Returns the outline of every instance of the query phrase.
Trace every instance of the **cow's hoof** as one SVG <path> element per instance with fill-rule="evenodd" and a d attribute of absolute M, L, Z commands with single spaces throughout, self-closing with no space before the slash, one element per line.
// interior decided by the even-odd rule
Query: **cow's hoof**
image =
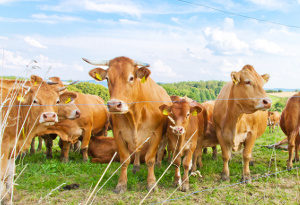
<path fill-rule="evenodd" d="M 127 188 L 127 185 L 119 185 L 119 183 L 113 191 L 114 193 L 121 194 L 125 192 L 126 192 Z"/>
<path fill-rule="evenodd" d="M 223 181 L 230 181 L 230 177 L 226 174 L 223 172 L 222 171 L 221 178 Z"/>
<path fill-rule="evenodd" d="M 149 191 L 151 190 L 152 192 L 156 192 L 157 191 L 157 186 L 155 185 L 155 183 L 152 184 L 149 184 L 147 185 L 147 189 Z M 153 187 L 154 187 L 154 188 Z M 153 188 L 153 189 L 152 188 Z M 152 190 L 151 189 L 152 189 Z"/>
<path fill-rule="evenodd" d="M 134 165 L 132 171 L 134 175 L 137 171 L 138 173 L 140 169 L 140 165 Z"/>
<path fill-rule="evenodd" d="M 88 160 L 88 158 L 83 158 L 83 162 L 87 162 Z"/>
<path fill-rule="evenodd" d="M 183 184 L 181 188 L 182 193 L 183 192 L 185 192 L 189 191 L 189 184 Z"/>
<path fill-rule="evenodd" d="M 251 176 L 249 175 L 244 175 L 241 180 L 242 182 L 247 184 L 250 183 L 251 183 Z"/>
<path fill-rule="evenodd" d="M 61 162 L 64 163 L 68 163 L 69 159 L 67 158 L 61 158 Z"/>
<path fill-rule="evenodd" d="M 250 161 L 249 164 L 250 166 L 254 166 L 254 161 Z"/>
<path fill-rule="evenodd" d="M 212 155 L 212 159 L 215 160 L 217 160 L 217 156 L 216 155 Z"/>
<path fill-rule="evenodd" d="M 294 164 L 295 162 L 299 162 L 299 159 L 294 158 L 296 159 L 293 160 Z"/>

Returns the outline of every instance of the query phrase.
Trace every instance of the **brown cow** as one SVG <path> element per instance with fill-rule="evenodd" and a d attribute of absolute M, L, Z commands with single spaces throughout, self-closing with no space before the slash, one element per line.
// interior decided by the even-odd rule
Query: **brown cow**
<path fill-rule="evenodd" d="M 292 169 L 293 165 L 292 159 L 294 151 L 296 147 L 295 160 L 296 161 L 300 160 L 299 159 L 299 155 L 298 155 L 300 139 L 300 92 L 296 93 L 296 94 L 289 98 L 285 107 L 282 113 L 280 121 L 280 126 L 283 132 L 284 132 L 288 139 L 288 145 L 289 157 L 287 163 L 287 169 Z"/>
<path fill-rule="evenodd" d="M 277 129 L 279 128 L 280 116 L 281 116 L 279 112 L 275 111 L 274 112 L 268 111 L 268 120 L 269 132 L 273 133 L 275 131 L 275 127 L 277 127 Z"/>
<path fill-rule="evenodd" d="M 170 106 L 164 104 L 159 107 L 163 114 L 168 116 L 167 134 L 168 142 L 168 146 L 169 150 L 173 153 L 173 157 L 176 157 L 173 163 L 175 166 L 175 173 L 174 182 L 175 186 L 180 186 L 181 190 L 185 192 L 189 190 L 189 178 L 188 174 L 192 164 L 192 157 L 197 145 L 197 140 L 204 137 L 204 122 L 198 120 L 198 113 L 202 113 L 202 106 L 199 104 L 186 98 L 181 98 L 177 96 L 171 96 L 171 99 L 174 103 Z M 181 157 L 184 156 L 183 161 L 184 174 L 181 182 L 180 168 L 181 164 Z M 198 128 L 202 127 L 202 129 Z"/>
<path fill-rule="evenodd" d="M 93 136 L 90 141 L 88 149 L 88 155 L 92 157 L 91 162 L 96 163 L 109 163 L 111 160 L 115 152 L 117 152 L 117 145 L 115 140 L 113 137 L 97 136 Z M 143 163 L 145 162 L 145 158 L 147 149 L 149 145 L 148 141 L 145 145 L 143 150 L 141 150 L 140 157 L 140 162 Z M 120 158 L 118 153 L 117 155 L 114 159 L 115 162 L 120 162 Z M 132 164 L 134 161 L 135 155 L 133 155 L 131 161 Z M 132 152 L 134 151 L 133 149 Z"/>
<path fill-rule="evenodd" d="M 162 137 L 163 128 L 167 120 L 161 114 L 159 107 L 163 101 L 170 101 L 170 97 L 164 89 L 153 81 L 149 76 L 150 74 L 149 65 L 138 63 L 126 57 L 118 57 L 112 60 L 104 62 L 94 62 L 84 59 L 87 62 L 93 65 L 108 65 L 109 69 L 95 68 L 89 72 L 90 76 L 99 81 L 107 79 L 109 91 L 111 99 L 108 103 L 109 110 L 112 115 L 113 132 L 117 145 L 121 163 L 123 163 L 119 180 L 115 190 L 116 193 L 121 193 L 127 190 L 127 170 L 130 160 L 130 151 L 138 149 L 149 137 L 150 139 L 149 147 L 145 157 L 146 163 L 148 167 L 147 188 L 149 190 L 153 189 L 156 181 L 154 171 L 155 158 L 158 146 Z M 135 159 L 139 159 L 138 154 Z M 138 166 L 137 162 L 133 163 Z"/>
<path fill-rule="evenodd" d="M 2 95 L 1 102 L 3 106 L 1 112 L 2 125 L 4 125 L 3 132 L 1 139 L 1 156 L 4 156 L 1 160 L 1 178 L 0 191 L 1 198 L 5 197 L 3 203 L 6 203 L 11 194 L 13 186 L 13 176 L 15 168 L 14 162 L 16 157 L 22 151 L 27 149 L 33 137 L 50 125 L 58 121 L 58 105 L 60 102 L 68 98 L 77 98 L 73 93 L 67 92 L 60 94 L 59 90 L 55 90 L 49 85 L 43 82 L 39 84 L 34 85 L 30 87 L 23 85 L 19 88 L 10 88 L 4 85 L 4 80 L 2 80 L 2 84 L 1 91 Z"/>
<path fill-rule="evenodd" d="M 55 134 L 60 137 L 62 141 L 61 160 L 64 162 L 68 162 L 69 158 L 69 153 L 70 145 L 76 143 L 82 136 L 81 151 L 82 149 L 83 160 L 87 161 L 88 158 L 87 151 L 88 146 L 91 135 L 95 135 L 102 131 L 106 131 L 109 121 L 108 112 L 101 97 L 87 94 L 77 93 L 77 97 L 74 102 L 77 106 L 81 113 L 79 118 L 72 120 L 65 119 L 57 123 L 53 126 L 48 127 L 48 129 L 41 134 L 52 134 L 49 138 L 49 135 L 46 142 L 47 152 L 47 157 L 50 158 L 52 157 L 52 146 L 53 136 L 55 139 Z"/>
<path fill-rule="evenodd" d="M 250 179 L 249 161 L 250 161 L 252 149 L 254 145 L 255 140 L 258 135 L 257 124 L 258 122 L 267 124 L 267 112 L 266 115 L 266 123 L 263 116 L 259 117 L 260 113 L 256 113 L 248 120 L 254 123 L 252 124 L 240 126 L 244 132 L 240 133 L 237 128 L 239 123 L 247 123 L 248 119 L 243 119 L 243 113 L 251 114 L 259 110 L 265 110 L 271 108 L 271 100 L 266 95 L 266 93 L 263 88 L 263 85 L 268 81 L 269 77 L 267 74 L 260 76 L 251 65 L 245 65 L 240 72 L 232 72 L 231 75 L 232 81 L 227 83 L 222 89 L 219 94 L 216 101 L 213 113 L 213 117 L 215 125 L 218 140 L 221 146 L 224 165 L 222 175 L 221 174 L 223 180 L 229 180 L 229 170 L 228 163 L 231 156 L 232 149 L 238 148 L 242 142 L 246 145 L 243 152 L 244 167 L 243 172 L 243 179 L 248 180 Z"/>

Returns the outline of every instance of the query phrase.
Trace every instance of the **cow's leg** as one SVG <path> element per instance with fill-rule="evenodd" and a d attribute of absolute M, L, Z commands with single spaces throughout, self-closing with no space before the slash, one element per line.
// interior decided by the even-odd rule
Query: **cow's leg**
<path fill-rule="evenodd" d="M 213 150 L 212 155 L 213 160 L 216 160 L 217 158 L 217 146 L 213 146 L 212 149 Z"/>
<path fill-rule="evenodd" d="M 156 180 L 154 172 L 155 159 L 156 157 L 158 146 L 161 140 L 161 132 L 156 132 L 151 138 L 151 142 L 149 143 L 149 147 L 145 157 L 145 161 L 148 168 L 147 184 L 147 189 L 150 190 L 152 189 L 154 192 L 156 189 L 156 187 L 154 187 Z"/>
<path fill-rule="evenodd" d="M 38 152 L 42 150 L 42 148 L 43 140 L 41 136 L 38 136 L 38 139 L 39 141 L 37 150 Z"/>
<path fill-rule="evenodd" d="M 192 158 L 194 150 L 195 149 L 189 149 L 186 154 L 183 160 L 183 164 L 184 172 L 182 180 L 183 182 L 181 191 L 185 192 L 189 190 L 189 177 L 188 175 L 190 167 L 191 169 Z"/>
<path fill-rule="evenodd" d="M 192 161 L 192 165 L 191 172 L 195 172 L 197 169 L 197 164 L 199 156 L 199 154 L 202 148 L 201 143 L 200 145 L 199 140 L 198 138 L 197 146 L 193 154 Z"/>
<path fill-rule="evenodd" d="M 32 140 L 31 144 L 30 153 L 33 154 L 35 153 L 35 136 Z"/>
<path fill-rule="evenodd" d="M 207 154 L 207 147 L 203 148 L 203 149 L 202 153 L 205 154 Z"/>
<path fill-rule="evenodd" d="M 250 182 L 251 179 L 249 165 L 251 159 L 252 153 L 252 149 L 253 149 L 256 137 L 253 133 L 248 133 L 247 136 L 247 138 L 245 142 L 245 146 L 243 152 L 243 163 L 244 161 L 243 169 L 243 173 L 242 180 L 245 181 L 246 181 L 246 183 Z"/>
<path fill-rule="evenodd" d="M 70 145 L 72 145 L 68 142 L 61 140 L 62 144 L 61 155 L 61 161 L 65 163 L 67 163 L 69 160 L 69 155 Z"/>
<path fill-rule="evenodd" d="M 8 164 L 7 177 L 7 181 L 6 188 L 8 192 L 8 195 L 11 196 L 13 191 L 13 185 L 15 170 L 15 160 L 16 159 L 12 158 L 8 160 Z"/>
<path fill-rule="evenodd" d="M 135 155 L 133 167 L 132 171 L 133 173 L 134 174 L 140 170 L 140 151 L 139 151 L 135 153 Z"/>
<path fill-rule="evenodd" d="M 73 148 L 74 153 L 75 152 L 79 150 L 80 148 L 80 141 L 76 141 L 78 142 L 74 143 Z"/>
<path fill-rule="evenodd" d="M 166 135 L 164 135 L 161 142 L 160 141 L 159 147 L 157 153 L 157 157 L 155 166 L 156 165 L 159 169 L 161 166 L 161 165 L 164 155 L 165 149 L 167 145 L 168 141 L 168 139 Z"/>
<path fill-rule="evenodd" d="M 232 146 L 232 142 L 231 137 L 232 139 L 232 134 L 230 131 L 224 132 L 222 133 L 220 129 L 217 128 L 216 131 L 218 140 L 220 144 L 222 152 L 223 164 L 223 170 L 221 175 L 221 179 L 224 180 L 230 180 L 230 175 L 229 168 L 228 164 L 231 157 Z"/>
<path fill-rule="evenodd" d="M 114 190 L 115 193 L 124 193 L 127 189 L 127 172 L 128 166 L 130 162 L 130 155 L 126 142 L 122 139 L 123 138 L 114 132 L 115 136 L 114 135 L 115 139 L 118 149 L 118 153 L 120 157 L 120 163 L 123 164 L 121 168 L 121 171 L 117 186 L 116 187 Z"/>
<path fill-rule="evenodd" d="M 295 148 L 295 142 L 297 133 L 293 132 L 292 132 L 290 136 L 288 138 L 288 145 L 289 157 L 287 163 L 287 169 L 289 170 L 293 167 L 293 163 L 292 161 L 293 155 Z"/>
<path fill-rule="evenodd" d="M 175 160 L 173 164 L 175 167 L 174 185 L 177 187 L 177 186 L 181 186 L 182 183 L 180 170 L 181 162 L 181 156 L 178 156 Z M 177 155 L 178 153 L 176 152 L 173 154 Z"/>
<path fill-rule="evenodd" d="M 45 139 L 46 147 L 46 156 L 48 159 L 52 159 L 53 155 L 52 155 L 53 139 L 48 135 L 46 135 L 44 139 Z"/>
<path fill-rule="evenodd" d="M 90 139 L 91 135 L 91 126 L 89 127 L 84 130 L 82 143 L 81 144 L 81 150 L 83 158 L 83 162 L 84 161 L 86 162 L 88 159 L 88 154 L 87 152 Z"/>
<path fill-rule="evenodd" d="M 172 151 L 169 146 L 169 144 L 167 148 L 168 152 L 167 150 L 168 154 L 168 163 L 171 163 L 172 159 L 173 152 Z"/>

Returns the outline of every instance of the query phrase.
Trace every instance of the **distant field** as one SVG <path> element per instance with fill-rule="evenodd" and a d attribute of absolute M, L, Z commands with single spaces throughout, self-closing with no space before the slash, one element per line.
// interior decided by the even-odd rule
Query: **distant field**
<path fill-rule="evenodd" d="M 273 93 L 268 93 L 268 94 L 278 97 L 290 97 L 294 95 L 295 94 L 297 93 L 295 92 L 275 92 Z"/>
<path fill-rule="evenodd" d="M 174 173 L 173 165 L 158 184 L 159 190 L 148 197 L 145 203 L 149 204 L 161 202 L 169 197 L 173 200 L 167 204 L 300 204 L 300 183 L 298 170 L 286 171 L 286 162 L 288 155 L 287 151 L 267 149 L 261 145 L 275 144 L 274 143 L 284 138 L 283 132 L 278 131 L 274 134 L 270 134 L 267 129 L 263 136 L 257 140 L 253 153 L 254 166 L 249 166 L 253 177 L 263 177 L 256 180 L 249 184 L 239 184 L 241 179 L 242 169 L 241 153 L 235 153 L 230 163 L 231 178 L 231 182 L 224 182 L 220 181 L 220 174 L 222 170 L 222 160 L 220 148 L 218 146 L 218 157 L 216 161 L 212 160 L 211 153 L 204 155 L 204 167 L 200 170 L 203 177 L 202 179 L 194 177 L 190 177 L 190 191 L 186 193 L 179 191 L 170 196 L 175 189 L 173 185 Z M 22 160 L 17 160 L 17 176 L 26 165 L 28 166 L 17 181 L 15 196 L 15 204 L 37 204 L 40 199 L 40 204 L 83 204 L 105 169 L 107 165 L 94 164 L 90 162 L 83 163 L 79 153 L 70 153 L 70 163 L 64 164 L 59 161 L 60 150 L 56 141 L 54 149 L 54 159 L 48 160 L 42 152 L 32 155 L 28 155 Z M 147 194 L 146 189 L 146 179 L 147 173 L 145 165 L 141 165 L 141 171 L 134 175 L 132 172 L 132 165 L 129 166 L 128 173 L 128 192 L 119 195 L 112 192 L 117 183 L 119 171 L 112 178 L 96 196 L 95 204 L 138 204 L 143 197 Z M 80 184 L 79 189 L 67 191 L 55 190 L 51 195 L 47 196 L 51 190 L 63 183 L 69 184 L 76 183 Z M 100 184 L 100 186 L 106 181 L 119 166 L 119 163 L 113 163 Z M 155 172 L 156 178 L 160 177 L 169 164 L 165 161 L 160 169 L 156 168 Z M 277 171 L 282 171 L 281 173 L 272 175 L 268 177 L 262 176 L 267 173 L 273 173 Z M 300 166 L 299 161 L 293 166 Z M 184 196 L 188 196 L 182 199 L 176 199 Z"/>

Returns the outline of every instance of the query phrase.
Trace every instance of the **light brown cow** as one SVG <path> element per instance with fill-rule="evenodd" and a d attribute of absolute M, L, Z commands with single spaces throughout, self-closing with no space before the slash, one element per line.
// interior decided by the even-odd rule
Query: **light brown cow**
<path fill-rule="evenodd" d="M 96 163 L 109 163 L 111 160 L 115 152 L 118 152 L 117 147 L 116 141 L 113 137 L 97 136 L 92 136 L 90 142 L 88 149 L 88 155 L 92 157 L 91 162 Z M 145 145 L 143 150 L 141 150 L 140 157 L 140 162 L 143 163 L 145 162 L 145 158 L 147 149 L 149 145 L 148 141 Z M 120 158 L 118 153 L 117 155 L 113 161 L 118 162 L 120 162 Z M 131 161 L 132 164 L 134 161 L 135 155 L 133 155 Z M 133 152 L 134 150 L 130 151 Z"/>
<path fill-rule="evenodd" d="M 276 111 L 270 112 L 272 111 L 268 111 L 268 120 L 269 132 L 273 133 L 275 131 L 275 127 L 277 127 L 277 129 L 279 128 L 280 116 L 282 115 L 278 112 Z"/>
<path fill-rule="evenodd" d="M 290 169 L 293 167 L 293 161 L 292 163 L 293 153 L 296 147 L 295 160 L 295 161 L 299 161 L 299 155 L 298 155 L 300 139 L 300 92 L 296 93 L 296 94 L 289 98 L 286 105 L 282 113 L 280 121 L 280 126 L 283 132 L 284 132 L 288 139 L 288 145 L 289 157 L 287 163 L 287 168 Z"/>
<path fill-rule="evenodd" d="M 258 110 L 265 110 L 271 108 L 271 100 L 266 95 L 266 93 L 263 88 L 263 85 L 268 81 L 269 77 L 267 74 L 260 76 L 251 65 L 245 65 L 240 72 L 232 72 L 231 75 L 232 81 L 225 85 L 220 92 L 215 103 L 213 116 L 218 140 L 221 146 L 223 161 L 223 171 L 221 176 L 223 180 L 229 180 L 229 170 L 228 163 L 231 156 L 232 149 L 237 149 L 243 142 L 245 145 L 243 156 L 244 163 L 243 176 L 243 180 L 250 180 L 249 162 L 251 158 L 251 153 L 257 136 L 259 135 L 256 127 L 258 122 L 263 123 L 267 126 L 267 113 L 254 113 Z M 253 123 L 249 124 L 248 119 L 244 119 L 242 115 L 246 113 L 249 114 L 253 113 L 253 115 L 249 120 Z M 244 132 L 240 132 L 241 130 L 237 129 L 239 123 L 244 124 L 240 126 Z M 263 115 L 260 117 L 255 115 Z"/>
<path fill-rule="evenodd" d="M 99 81 L 107 79 L 109 91 L 111 99 L 108 103 L 109 110 L 112 115 L 113 132 L 117 145 L 120 156 L 120 162 L 123 163 L 119 180 L 115 190 L 116 193 L 121 193 L 127 190 L 127 171 L 131 150 L 137 150 L 149 137 L 150 143 L 145 159 L 148 168 L 147 187 L 148 190 L 153 189 L 156 181 L 154 173 L 155 156 L 156 156 L 158 145 L 161 141 L 163 128 L 166 122 L 165 118 L 161 114 L 159 107 L 163 101 L 170 102 L 170 98 L 166 91 L 160 86 L 155 83 L 149 76 L 151 72 L 147 67 L 150 65 L 138 63 L 126 57 L 118 57 L 112 60 L 104 62 L 94 62 L 84 59 L 87 62 L 94 65 L 108 65 L 109 69 L 95 68 L 89 72 L 90 76 Z M 141 158 L 137 154 L 135 159 Z M 136 161 L 134 164 L 137 166 Z"/>
<path fill-rule="evenodd" d="M 177 96 L 171 96 L 171 99 L 174 103 L 170 106 L 164 104 L 160 106 L 160 111 L 161 109 L 163 115 L 168 115 L 168 121 L 167 130 L 168 146 L 169 150 L 173 153 L 173 157 L 177 157 L 173 161 L 173 163 L 175 166 L 175 173 L 174 182 L 175 186 L 180 186 L 181 190 L 185 192 L 189 190 L 189 178 L 188 174 L 192 164 L 192 157 L 197 145 L 197 140 L 204 137 L 204 122 L 198 120 L 198 113 L 201 113 L 203 109 L 201 105 L 197 103 L 185 98 L 181 98 Z M 181 182 L 181 175 L 180 171 L 181 161 L 182 156 L 184 156 L 183 161 L 184 174 Z M 202 129 L 198 128 L 202 127 Z"/>
<path fill-rule="evenodd" d="M 1 110 L 1 126 L 3 126 L 1 140 L 1 156 L 3 156 L 1 160 L 1 182 L 0 186 L 1 198 L 5 197 L 3 203 L 6 203 L 12 190 L 13 184 L 13 176 L 15 167 L 14 160 L 17 155 L 22 151 L 27 149 L 30 144 L 33 137 L 38 133 L 44 130 L 48 126 L 58 121 L 58 104 L 64 99 L 77 97 L 72 93 L 66 92 L 62 94 L 59 94 L 59 90 L 55 90 L 49 85 L 43 82 L 40 84 L 34 85 L 30 87 L 24 86 L 20 88 L 10 88 L 4 85 L 3 80 L 1 90 L 2 95 L 1 102 L 3 106 Z"/>
<path fill-rule="evenodd" d="M 87 161 L 88 158 L 87 151 L 88 146 L 91 135 L 95 135 L 102 131 L 106 132 L 104 131 L 108 128 L 109 120 L 108 112 L 106 108 L 103 100 L 101 97 L 87 94 L 77 93 L 77 97 L 74 102 L 77 106 L 80 111 L 80 117 L 73 120 L 66 119 L 61 121 L 53 126 L 48 127 L 48 129 L 41 134 L 55 134 L 59 136 L 62 141 L 61 160 L 64 162 L 68 162 L 69 158 L 69 153 L 70 145 L 76 143 L 82 136 L 81 151 L 82 149 L 83 160 Z M 48 158 L 52 156 L 52 147 L 49 146 L 48 143 L 53 144 L 47 141 L 47 156 Z M 53 138 L 49 138 L 46 140 L 53 140 Z"/>

